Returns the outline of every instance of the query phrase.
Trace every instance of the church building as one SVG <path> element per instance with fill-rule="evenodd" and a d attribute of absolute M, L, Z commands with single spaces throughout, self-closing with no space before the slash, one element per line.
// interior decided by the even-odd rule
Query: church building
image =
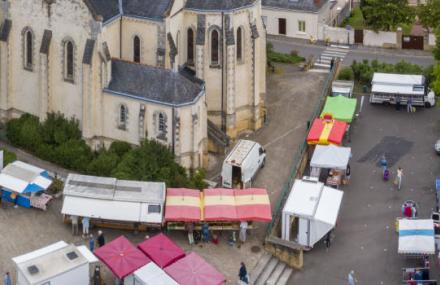
<path fill-rule="evenodd" d="M 169 146 L 176 156 L 177 161 L 189 169 L 207 166 L 208 138 L 208 125 L 234 139 L 241 131 L 260 129 L 264 115 L 266 52 L 266 34 L 261 15 L 261 0 L 0 0 L 0 117 L 3 122 L 27 112 L 44 120 L 49 112 L 61 112 L 67 117 L 74 117 L 79 121 L 84 139 L 95 149 L 118 139 L 136 145 L 146 138 L 155 139 Z"/>

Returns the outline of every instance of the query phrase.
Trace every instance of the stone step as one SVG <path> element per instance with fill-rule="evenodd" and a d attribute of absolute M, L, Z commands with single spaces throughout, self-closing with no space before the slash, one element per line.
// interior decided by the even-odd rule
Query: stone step
<path fill-rule="evenodd" d="M 329 70 L 327 69 L 311 69 L 309 70 L 308 71 L 308 72 L 321 73 L 329 73 Z"/>
<path fill-rule="evenodd" d="M 275 269 L 272 273 L 269 278 L 266 282 L 266 285 L 277 285 L 279 279 L 286 267 L 286 264 L 283 262 L 279 262 Z"/>
<path fill-rule="evenodd" d="M 261 257 L 257 263 L 257 264 L 253 269 L 249 275 L 250 275 L 250 284 L 254 284 L 254 283 L 259 277 L 264 270 L 266 266 L 269 262 L 271 259 L 272 255 L 268 253 L 267 253 Z"/>
<path fill-rule="evenodd" d="M 277 265 L 278 265 L 279 261 L 277 258 L 273 257 L 272 257 L 267 265 L 264 270 L 254 284 L 257 285 L 265 285 L 266 280 L 267 280 L 274 270 Z"/>
<path fill-rule="evenodd" d="M 293 269 L 289 267 L 286 267 L 281 276 L 278 280 L 277 285 L 286 285 L 293 271 Z"/>

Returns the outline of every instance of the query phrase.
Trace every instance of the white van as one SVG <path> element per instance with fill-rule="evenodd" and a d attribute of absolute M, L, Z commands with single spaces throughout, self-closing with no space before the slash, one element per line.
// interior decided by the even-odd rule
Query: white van
<path fill-rule="evenodd" d="M 240 189 L 246 187 L 251 181 L 259 169 L 265 167 L 266 151 L 261 145 L 253 141 L 247 140 L 239 140 L 237 144 L 224 160 L 221 174 L 222 186 L 228 188 L 234 188 L 238 185 Z"/>

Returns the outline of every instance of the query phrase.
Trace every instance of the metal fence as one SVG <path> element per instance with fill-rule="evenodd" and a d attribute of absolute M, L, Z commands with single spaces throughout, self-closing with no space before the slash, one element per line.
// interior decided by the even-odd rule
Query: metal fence
<path fill-rule="evenodd" d="M 289 176 L 287 180 L 284 184 L 280 195 L 272 211 L 272 215 L 273 219 L 269 224 L 266 231 L 266 237 L 270 236 L 274 227 L 279 220 L 281 214 L 282 208 L 288 196 L 290 189 L 294 182 L 305 151 L 307 147 L 307 143 L 305 138 L 303 142 L 299 147 L 294 156 L 294 159 L 290 169 Z M 331 85 L 337 69 L 340 62 L 337 62 L 330 71 L 328 75 L 325 80 L 319 99 L 319 101 L 315 108 L 313 112 L 310 116 L 307 122 L 307 132 L 310 127 L 313 120 L 319 116 L 323 107 L 325 100 L 331 89 Z"/>

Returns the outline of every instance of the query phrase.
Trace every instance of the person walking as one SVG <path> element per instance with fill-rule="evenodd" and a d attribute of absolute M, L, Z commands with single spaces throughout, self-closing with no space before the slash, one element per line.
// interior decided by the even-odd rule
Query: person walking
<path fill-rule="evenodd" d="M 105 238 L 103 233 L 100 229 L 98 232 L 97 242 L 99 247 L 101 247 L 105 245 Z"/>
<path fill-rule="evenodd" d="M 400 166 L 397 170 L 397 174 L 395 182 L 399 191 L 401 188 L 402 181 L 403 175 L 403 170 Z"/>
<path fill-rule="evenodd" d="M 4 285 L 12 285 L 12 282 L 11 277 L 9 272 L 6 272 L 4 276 Z"/>
<path fill-rule="evenodd" d="M 87 238 L 89 234 L 90 220 L 90 218 L 88 217 L 83 217 L 82 220 L 82 227 L 83 233 L 82 237 L 85 238 Z"/>
<path fill-rule="evenodd" d="M 74 236 L 78 234 L 78 220 L 79 220 L 78 216 L 74 215 L 71 215 L 70 220 L 71 218 L 72 230 L 72 235 L 74 235 Z"/>
<path fill-rule="evenodd" d="M 412 97 L 409 97 L 407 101 L 407 111 L 408 113 L 412 113 Z"/>
<path fill-rule="evenodd" d="M 90 234 L 89 241 L 89 248 L 91 252 L 93 252 L 95 247 L 95 242 L 94 238 L 92 234 Z"/>
<path fill-rule="evenodd" d="M 244 262 L 241 262 L 240 264 L 239 275 L 239 279 L 242 283 L 247 284 L 249 284 L 249 280 L 247 270 L 245 265 Z"/>
<path fill-rule="evenodd" d="M 331 231 L 329 231 L 326 236 L 324 241 L 325 243 L 326 249 L 328 250 L 331 244 Z"/>
<path fill-rule="evenodd" d="M 194 244 L 194 223 L 190 222 L 186 223 L 185 224 L 185 230 L 187 231 L 189 244 L 192 245 Z"/>
<path fill-rule="evenodd" d="M 240 223 L 239 238 L 239 242 L 238 246 L 240 249 L 241 244 L 244 244 L 246 240 L 247 236 L 248 223 L 247 221 L 243 221 Z"/>
<path fill-rule="evenodd" d="M 354 270 L 351 270 L 348 275 L 348 285 L 354 285 L 359 282 L 358 281 L 355 277 L 354 274 Z"/>
<path fill-rule="evenodd" d="M 202 238 L 203 242 L 209 242 L 209 227 L 208 222 L 207 224 L 206 222 L 202 224 L 202 228 L 201 230 L 202 234 Z"/>
<path fill-rule="evenodd" d="M 401 98 L 398 96 L 396 99 L 396 110 L 399 111 L 400 109 L 401 102 Z"/>

